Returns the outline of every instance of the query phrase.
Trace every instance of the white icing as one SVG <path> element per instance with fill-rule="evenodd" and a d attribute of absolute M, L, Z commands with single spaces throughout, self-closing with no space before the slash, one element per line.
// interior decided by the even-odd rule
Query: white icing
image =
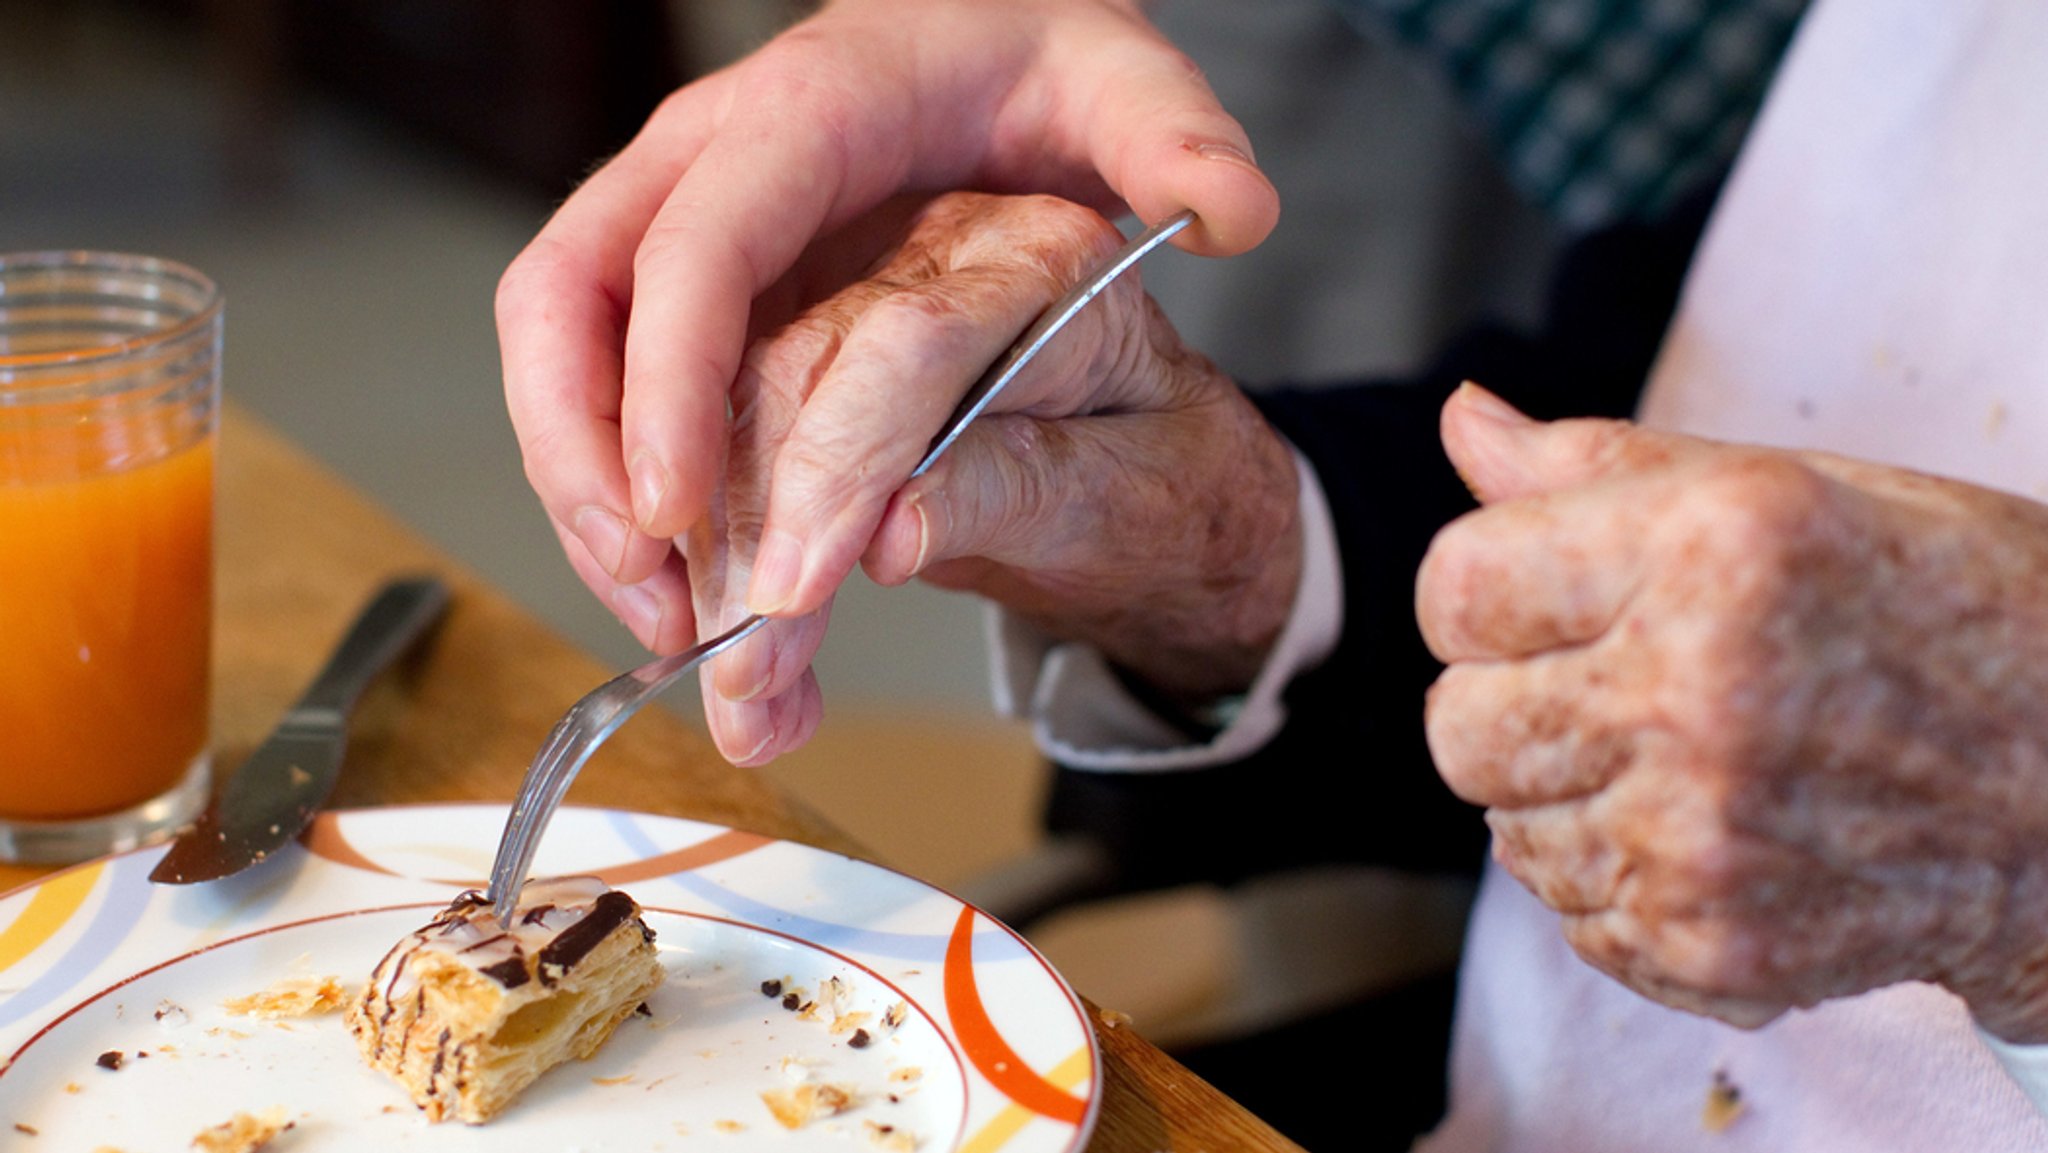
<path fill-rule="evenodd" d="M 597 900 L 611 890 L 603 881 L 587 875 L 532 880 L 522 889 L 508 926 L 499 924 L 489 904 L 461 897 L 430 924 L 410 935 L 379 964 L 372 985 L 383 985 L 382 996 L 388 1003 L 410 992 L 416 980 L 409 959 L 420 951 L 453 956 L 469 968 L 482 970 L 509 960 L 537 956 L 545 946 L 588 915 Z"/>

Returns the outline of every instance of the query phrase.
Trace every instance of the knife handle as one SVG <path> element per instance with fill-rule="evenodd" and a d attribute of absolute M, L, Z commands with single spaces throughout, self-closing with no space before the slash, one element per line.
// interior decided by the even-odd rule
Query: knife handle
<path fill-rule="evenodd" d="M 415 577 L 388 582 L 362 610 L 314 682 L 300 699 L 297 707 L 348 713 L 369 683 L 444 614 L 451 596 L 444 582 L 432 577 Z"/>

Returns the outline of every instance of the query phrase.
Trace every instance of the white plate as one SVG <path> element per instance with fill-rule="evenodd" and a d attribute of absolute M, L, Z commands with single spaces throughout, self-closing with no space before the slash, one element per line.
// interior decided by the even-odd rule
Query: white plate
<path fill-rule="evenodd" d="M 296 1127 L 277 1149 L 527 1150 L 862 1150 L 909 1138 L 919 1153 L 1050 1153 L 1084 1146 L 1100 1106 L 1100 1055 L 1080 1002 L 1050 966 L 1013 932 L 957 899 L 903 875 L 832 853 L 695 822 L 606 810 L 566 808 L 555 819 L 535 867 L 538 874 L 597 873 L 641 902 L 669 973 L 644 1017 L 631 1018 L 593 1059 L 554 1069 L 487 1127 L 427 1123 L 395 1083 L 362 1063 L 337 1014 L 269 1022 L 228 1013 L 223 1003 L 295 977 L 333 976 L 358 987 L 385 951 L 485 873 L 505 814 L 502 805 L 399 807 L 323 814 L 303 840 L 265 866 L 208 886 L 159 887 L 146 880 L 162 849 L 141 850 L 82 865 L 0 898 L 0 1146 L 33 1129 L 38 1149 L 184 1149 L 192 1135 L 237 1113 L 282 1108 Z M 868 1013 L 873 1043 L 857 1049 L 820 1019 L 803 1019 L 760 991 L 768 979 L 812 991 L 833 975 L 849 987 L 850 1010 Z M 853 1087 L 859 1102 L 851 1111 L 785 1130 L 761 1097 L 805 1079 Z M 893 1032 L 878 1022 L 899 1002 L 908 1018 Z M 96 1063 L 108 1051 L 124 1056 L 117 1070 Z"/>

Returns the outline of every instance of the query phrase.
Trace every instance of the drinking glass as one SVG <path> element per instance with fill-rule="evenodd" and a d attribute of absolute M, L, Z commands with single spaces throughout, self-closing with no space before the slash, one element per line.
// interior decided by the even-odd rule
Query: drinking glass
<path fill-rule="evenodd" d="M 208 795 L 213 503 L 223 306 L 217 286 L 192 268 L 153 257 L 82 251 L 0 254 L 0 860 L 44 864 L 76 861 L 160 839 L 193 816 Z"/>

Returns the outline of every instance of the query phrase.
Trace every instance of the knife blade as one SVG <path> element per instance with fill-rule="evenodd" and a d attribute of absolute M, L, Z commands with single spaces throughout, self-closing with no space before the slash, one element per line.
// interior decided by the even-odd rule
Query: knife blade
<path fill-rule="evenodd" d="M 343 763 L 349 716 L 362 693 L 378 674 L 408 650 L 445 612 L 450 596 L 444 583 L 428 576 L 389 581 L 363 608 L 314 681 L 281 720 L 270 736 L 241 764 L 193 825 L 182 831 L 149 876 L 153 882 L 185 885 L 223 878 L 261 861 L 302 831 L 331 791 Z"/>

